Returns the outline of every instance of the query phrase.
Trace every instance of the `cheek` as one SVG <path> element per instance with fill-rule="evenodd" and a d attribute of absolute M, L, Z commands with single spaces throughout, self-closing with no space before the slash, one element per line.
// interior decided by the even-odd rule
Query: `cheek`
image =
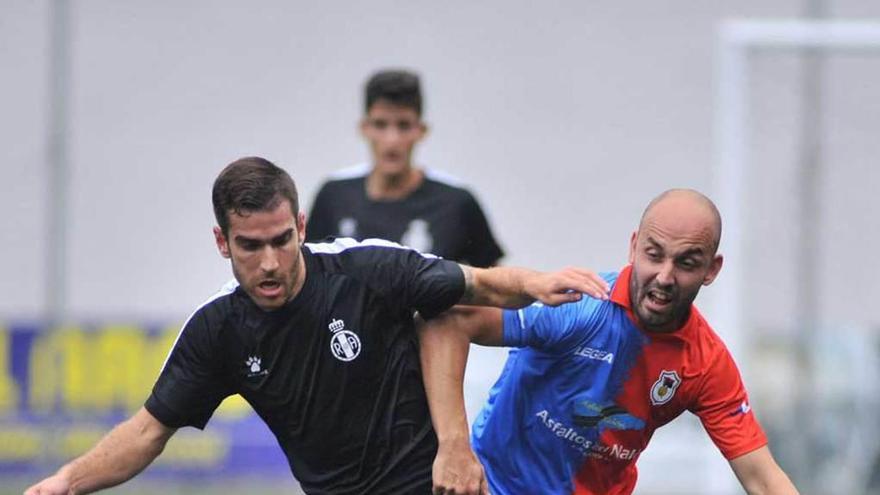
<path fill-rule="evenodd" d="M 245 254 L 232 252 L 232 259 L 233 263 L 237 268 L 240 273 L 247 273 L 253 271 L 254 267 L 259 265 L 259 261 L 257 256 L 253 254 Z"/>
<path fill-rule="evenodd" d="M 376 132 L 368 135 L 368 140 L 372 148 L 375 149 L 379 148 L 383 146 L 386 139 L 384 139 L 384 134 L 380 132 Z"/>
<path fill-rule="evenodd" d="M 632 276 L 632 283 L 631 288 L 636 288 L 635 295 L 637 295 L 649 284 L 652 277 L 653 276 L 650 272 L 650 270 L 645 270 L 643 266 L 639 267 L 638 271 L 636 265 L 633 265 Z"/>
<path fill-rule="evenodd" d="M 682 280 L 681 284 L 682 292 L 687 295 L 688 298 L 693 298 L 700 289 L 702 285 L 703 276 L 693 275 L 689 274 L 686 278 Z"/>
<path fill-rule="evenodd" d="M 412 148 L 416 145 L 420 138 L 416 135 L 409 138 L 406 142 L 407 149 L 412 150 Z"/>
<path fill-rule="evenodd" d="M 298 252 L 298 245 L 297 247 L 287 250 L 279 252 L 278 256 L 278 260 L 281 265 L 288 268 L 291 271 L 297 269 Z"/>

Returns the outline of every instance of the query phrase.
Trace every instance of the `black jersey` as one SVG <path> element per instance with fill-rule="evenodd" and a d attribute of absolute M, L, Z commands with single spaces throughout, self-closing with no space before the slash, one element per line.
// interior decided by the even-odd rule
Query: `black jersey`
<path fill-rule="evenodd" d="M 168 427 L 194 426 L 202 429 L 220 402 L 228 395 L 240 393 L 272 430 L 285 453 L 295 477 L 307 493 L 324 494 L 372 493 L 431 493 L 431 467 L 437 447 L 424 390 L 413 320 L 414 309 L 429 317 L 457 303 L 464 293 L 464 276 L 457 264 L 384 241 L 357 242 L 351 239 L 339 239 L 332 243 L 306 244 L 302 250 L 306 266 L 306 277 L 302 291 L 283 307 L 271 312 L 261 311 L 236 283 L 231 283 L 192 315 L 182 330 L 145 405 L 148 411 Z"/>
<path fill-rule="evenodd" d="M 504 254 L 491 231 L 483 211 L 474 196 L 466 189 L 449 184 L 436 172 L 426 171 L 423 183 L 404 199 L 390 201 L 374 201 L 366 195 L 366 168 L 360 167 L 347 172 L 352 176 L 325 182 L 316 196 L 307 225 L 307 240 L 318 241 L 327 237 L 379 238 L 392 240 L 424 252 L 429 252 L 445 258 L 480 267 L 494 266 Z"/>

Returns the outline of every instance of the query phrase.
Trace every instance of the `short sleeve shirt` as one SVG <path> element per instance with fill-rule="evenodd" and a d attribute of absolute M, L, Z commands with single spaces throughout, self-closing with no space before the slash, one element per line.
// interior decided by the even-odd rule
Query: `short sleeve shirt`
<path fill-rule="evenodd" d="M 351 239 L 339 239 L 332 243 L 306 244 L 302 250 L 306 266 L 306 279 L 300 293 L 279 310 L 267 312 L 257 307 L 239 285 L 232 282 L 188 319 L 171 351 L 145 408 L 168 427 L 194 426 L 202 429 L 221 400 L 232 393 L 242 394 L 275 434 L 298 481 L 307 493 L 430 493 L 431 465 L 437 448 L 423 387 L 413 320 L 414 310 L 429 317 L 455 304 L 464 293 L 464 276 L 457 264 L 383 241 L 357 242 Z"/>
<path fill-rule="evenodd" d="M 537 303 L 520 311 L 504 311 L 504 342 L 513 348 L 503 371 L 473 427 L 474 448 L 486 469 L 493 494 L 530 493 L 530 487 L 541 487 L 541 493 L 632 494 L 637 478 L 636 461 L 647 446 L 654 431 L 687 410 L 696 414 L 725 458 L 732 459 L 766 445 L 766 438 L 749 405 L 746 391 L 730 353 L 694 306 L 684 327 L 669 334 L 646 333 L 637 327 L 629 303 L 630 266 L 618 274 L 604 275 L 613 288 L 610 301 L 585 298 L 576 303 L 551 308 Z"/>
<path fill-rule="evenodd" d="M 359 167 L 348 176 L 328 181 L 321 187 L 313 203 L 308 223 L 307 235 L 309 241 L 317 241 L 329 237 L 347 236 L 359 239 L 374 238 L 388 239 L 427 253 L 479 267 L 495 266 L 504 253 L 493 235 L 485 214 L 475 197 L 466 189 L 455 185 L 441 174 L 428 170 L 422 184 L 408 196 L 399 200 L 373 200 L 366 195 L 366 177 L 369 167 Z"/>

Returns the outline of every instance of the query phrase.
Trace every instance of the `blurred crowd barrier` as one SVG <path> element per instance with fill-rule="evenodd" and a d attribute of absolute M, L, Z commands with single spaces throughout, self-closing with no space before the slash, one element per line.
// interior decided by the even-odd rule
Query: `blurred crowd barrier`
<path fill-rule="evenodd" d="M 880 494 L 880 331 L 867 325 L 838 324 L 818 326 L 809 338 L 796 340 L 773 337 L 773 331 L 762 331 L 754 350 L 755 403 L 761 405 L 762 420 L 770 437 L 771 448 L 803 493 L 838 495 Z"/>
<path fill-rule="evenodd" d="M 142 406 L 179 331 L 179 325 L 135 325 L 127 324 L 51 326 L 33 322 L 0 325 L 0 478 L 37 476 L 56 469 L 66 461 L 88 449 L 116 424 L 129 416 Z M 192 479 L 200 477 L 277 475 L 289 477 L 289 468 L 272 435 L 241 396 L 232 396 L 220 406 L 203 432 L 190 428 L 180 429 L 151 468 L 144 473 L 146 477 Z"/>
<path fill-rule="evenodd" d="M 15 479 L 24 484 L 44 475 L 91 447 L 102 435 L 142 406 L 178 333 L 179 324 L 92 324 L 52 326 L 37 321 L 0 324 L 0 481 Z M 753 376 L 753 395 L 777 457 L 805 493 L 850 494 L 880 494 L 880 362 L 880 332 L 864 326 L 839 326 L 822 330 L 802 346 L 767 331 L 754 348 L 748 373 Z M 267 483 L 265 493 L 282 479 L 285 491 L 291 491 L 289 468 L 273 436 L 240 396 L 232 396 L 218 408 L 204 432 L 189 427 L 180 430 L 152 466 L 138 478 L 162 485 L 146 484 L 146 493 L 185 483 L 184 494 L 199 486 L 205 493 L 219 493 L 243 478 Z M 651 463 L 644 464 L 645 474 L 641 488 L 644 493 L 670 493 L 668 478 L 651 475 Z M 474 413 L 486 396 L 482 387 L 468 395 Z M 710 494 L 714 491 L 701 485 L 691 493 Z M 703 432 L 694 420 L 694 438 L 702 438 Z M 685 450 L 697 441 L 679 441 L 677 446 Z M 203 488 L 209 483 L 224 485 L 215 489 Z M 500 352 L 489 367 L 505 356 Z M 471 386 L 480 376 L 468 379 Z"/>

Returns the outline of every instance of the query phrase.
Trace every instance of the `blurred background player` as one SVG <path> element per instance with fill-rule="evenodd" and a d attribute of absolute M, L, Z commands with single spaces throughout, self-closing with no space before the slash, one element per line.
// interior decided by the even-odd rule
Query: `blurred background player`
<path fill-rule="evenodd" d="M 422 98 L 419 77 L 412 72 L 401 70 L 382 70 L 373 75 L 366 84 L 364 114 L 360 124 L 361 134 L 370 146 L 371 163 L 340 171 L 320 188 L 311 210 L 307 241 L 312 242 L 328 237 L 379 238 L 391 240 L 427 253 L 479 267 L 494 266 L 504 254 L 493 235 L 480 205 L 470 192 L 454 185 L 432 170 L 416 167 L 413 162 L 414 148 L 427 135 L 428 127 L 422 119 Z"/>
<path fill-rule="evenodd" d="M 583 299 L 578 303 L 556 308 L 535 304 L 517 312 L 475 307 L 451 312 L 422 326 L 422 360 L 433 419 L 439 436 L 462 438 L 466 423 L 460 388 L 469 342 L 515 347 L 473 427 L 473 445 L 495 495 L 532 493 L 536 486 L 545 494 L 623 495 L 634 492 L 637 478 L 636 463 L 655 431 L 688 410 L 696 414 L 748 494 L 792 495 L 797 491 L 770 453 L 767 438 L 752 410 L 741 376 L 728 349 L 692 303 L 702 286 L 713 283 L 724 261 L 717 251 L 721 233 L 721 217 L 711 200 L 693 190 L 671 190 L 660 195 L 649 204 L 630 243 L 629 264 L 618 273 L 604 275 L 613 287 L 610 300 Z M 469 452 L 460 452 L 464 466 L 472 459 Z M 452 362 L 458 375 L 446 374 Z"/>

